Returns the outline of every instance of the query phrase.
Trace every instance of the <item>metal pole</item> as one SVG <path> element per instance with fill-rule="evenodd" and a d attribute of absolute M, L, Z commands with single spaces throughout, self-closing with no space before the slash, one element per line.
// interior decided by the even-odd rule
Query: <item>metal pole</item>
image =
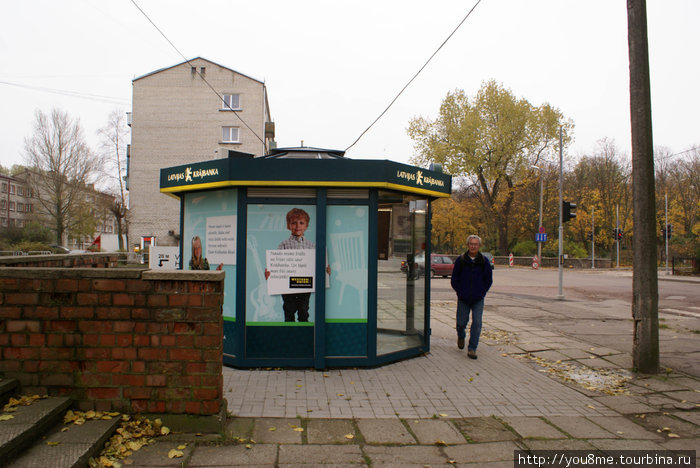
<path fill-rule="evenodd" d="M 616 239 L 616 266 L 618 270 L 620 266 L 619 256 L 620 254 L 620 249 L 619 228 L 619 204 L 617 204 L 616 207 L 616 234 L 617 232 Z"/>
<path fill-rule="evenodd" d="M 668 197 L 666 192 L 665 197 L 665 231 L 664 229 L 665 235 L 665 274 L 667 275 L 669 274 L 668 265 L 668 240 L 669 236 L 668 211 Z"/>
<path fill-rule="evenodd" d="M 562 128 L 560 125 L 559 140 L 560 147 L 559 152 L 560 165 L 559 172 L 559 232 L 558 230 L 559 238 L 558 253 L 559 261 L 558 259 L 559 282 L 557 299 L 562 300 L 564 299 L 563 290 L 563 145 Z"/>
<path fill-rule="evenodd" d="M 542 208 L 543 196 L 544 180 L 542 176 L 542 168 L 535 166 L 531 166 L 537 168 L 540 174 L 540 223 L 539 228 L 537 231 L 538 233 L 542 232 Z M 537 257 L 542 264 L 542 242 L 537 242 Z"/>
<path fill-rule="evenodd" d="M 595 233 L 594 212 L 594 208 L 592 208 L 592 229 L 591 233 L 592 247 L 592 269 L 595 269 Z"/>

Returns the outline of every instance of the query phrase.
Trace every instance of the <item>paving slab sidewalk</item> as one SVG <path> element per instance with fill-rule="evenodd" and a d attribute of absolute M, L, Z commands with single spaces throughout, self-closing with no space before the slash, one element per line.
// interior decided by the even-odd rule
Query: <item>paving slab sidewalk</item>
<path fill-rule="evenodd" d="M 567 336 L 558 336 L 498 311 L 516 308 L 519 303 L 501 298 L 485 318 L 484 333 L 478 361 L 471 360 L 454 345 L 453 304 L 434 303 L 430 354 L 374 369 L 296 370 L 271 371 L 224 369 L 224 386 L 232 416 L 224 436 L 217 442 L 199 443 L 193 435 L 186 454 L 177 464 L 165 465 L 167 438 L 132 455 L 129 466 L 428 466 L 454 466 L 468 463 L 486 467 L 513 466 L 514 450 L 681 450 L 698 450 L 700 435 L 700 411 L 692 399 L 700 389 L 697 377 L 672 372 L 662 376 L 633 376 L 623 366 L 629 356 L 617 350 L 602 347 Z M 611 395 L 575 382 L 563 380 L 542 366 L 560 363 L 580 366 L 588 360 L 603 362 L 590 369 L 626 375 L 625 394 Z M 542 348 L 539 362 L 526 353 Z M 278 390 L 296 388 L 292 396 Z M 159 459 L 159 465 L 145 459 L 149 456 Z"/>

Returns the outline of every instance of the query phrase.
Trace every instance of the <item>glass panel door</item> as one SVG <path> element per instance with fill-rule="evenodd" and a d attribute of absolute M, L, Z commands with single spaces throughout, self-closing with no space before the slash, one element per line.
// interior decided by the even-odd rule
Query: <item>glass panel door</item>
<path fill-rule="evenodd" d="M 379 239 L 379 245 L 384 244 L 388 245 L 388 259 L 378 259 L 377 310 L 377 354 L 381 355 L 421 346 L 425 344 L 425 272 L 429 271 L 430 265 L 425 263 L 427 200 L 391 192 L 380 192 L 379 201 L 380 219 L 388 220 L 388 239 Z M 379 234 L 385 231 L 380 229 Z"/>

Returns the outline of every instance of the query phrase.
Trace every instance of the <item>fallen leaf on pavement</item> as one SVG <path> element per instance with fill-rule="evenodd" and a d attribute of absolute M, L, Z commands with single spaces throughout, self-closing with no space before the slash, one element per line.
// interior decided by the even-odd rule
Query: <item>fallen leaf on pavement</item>
<path fill-rule="evenodd" d="M 184 456 L 184 452 L 179 450 L 173 449 L 171 449 L 168 453 L 168 458 L 172 459 L 175 458 L 180 458 Z"/>

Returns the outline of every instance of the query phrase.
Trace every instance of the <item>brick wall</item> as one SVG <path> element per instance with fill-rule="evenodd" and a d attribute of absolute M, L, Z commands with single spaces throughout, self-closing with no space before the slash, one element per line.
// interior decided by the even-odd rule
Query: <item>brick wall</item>
<path fill-rule="evenodd" d="M 18 378 L 26 394 L 70 395 L 82 409 L 203 415 L 217 415 L 223 408 L 222 379 L 223 324 L 222 318 L 224 272 L 159 272 L 125 268 L 0 268 L 0 375 Z"/>

